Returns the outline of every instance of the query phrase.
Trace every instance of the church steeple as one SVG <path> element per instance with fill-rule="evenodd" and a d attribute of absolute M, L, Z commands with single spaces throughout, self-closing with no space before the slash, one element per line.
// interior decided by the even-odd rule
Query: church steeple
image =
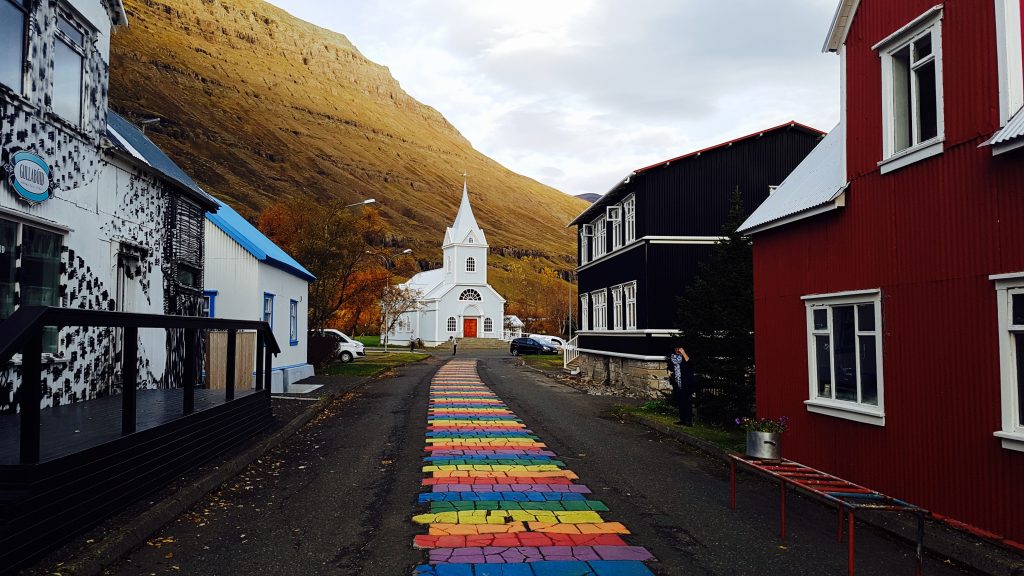
<path fill-rule="evenodd" d="M 443 245 L 456 244 L 468 244 L 487 245 L 483 230 L 479 228 L 472 210 L 468 194 L 468 185 L 464 175 L 464 186 L 460 206 L 452 226 L 447 229 Z"/>

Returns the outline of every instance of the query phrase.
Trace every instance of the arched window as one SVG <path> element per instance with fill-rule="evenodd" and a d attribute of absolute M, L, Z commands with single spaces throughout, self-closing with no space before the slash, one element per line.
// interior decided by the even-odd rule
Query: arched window
<path fill-rule="evenodd" d="M 447 321 L 447 324 L 448 332 L 452 332 L 452 333 L 456 332 L 456 318 L 454 317 L 449 317 Z"/>
<path fill-rule="evenodd" d="M 474 243 L 474 239 L 471 235 L 467 240 L 467 243 L 472 244 Z"/>
<path fill-rule="evenodd" d="M 473 289 L 466 289 L 459 295 L 459 300 L 468 301 L 470 300 L 475 301 L 481 301 L 482 299 L 480 293 Z"/>
<path fill-rule="evenodd" d="M 489 333 L 493 331 L 493 322 L 491 318 L 485 318 L 483 324 L 483 329 L 485 333 Z"/>
<path fill-rule="evenodd" d="M 473 257 L 469 257 L 466 261 L 466 271 L 469 272 L 474 272 L 475 270 L 475 260 Z"/>

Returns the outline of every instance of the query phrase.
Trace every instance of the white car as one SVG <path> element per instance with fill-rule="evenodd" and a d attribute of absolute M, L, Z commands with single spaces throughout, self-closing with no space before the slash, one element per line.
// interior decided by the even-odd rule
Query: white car
<path fill-rule="evenodd" d="M 564 350 L 565 342 L 562 338 L 555 336 L 539 334 L 530 334 L 526 336 L 539 341 L 543 344 L 549 345 L 560 351 Z"/>
<path fill-rule="evenodd" d="M 334 339 L 337 343 L 335 355 L 341 362 L 346 363 L 365 356 L 364 344 L 335 329 L 324 329 L 322 332 L 323 336 Z"/>

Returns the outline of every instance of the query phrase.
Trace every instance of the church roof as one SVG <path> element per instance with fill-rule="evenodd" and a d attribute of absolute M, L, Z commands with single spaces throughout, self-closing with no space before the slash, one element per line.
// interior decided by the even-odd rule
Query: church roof
<path fill-rule="evenodd" d="M 463 194 L 458 212 L 452 226 L 447 228 L 444 243 L 446 245 L 454 243 L 466 243 L 467 236 L 471 233 L 476 237 L 473 243 L 486 245 L 486 239 L 482 230 L 478 226 L 469 201 L 467 184 L 464 182 Z"/>
<path fill-rule="evenodd" d="M 431 270 L 418 273 L 413 276 L 403 285 L 405 288 L 417 290 L 425 297 L 434 289 L 442 283 L 444 278 L 444 270 L 441 268 Z"/>

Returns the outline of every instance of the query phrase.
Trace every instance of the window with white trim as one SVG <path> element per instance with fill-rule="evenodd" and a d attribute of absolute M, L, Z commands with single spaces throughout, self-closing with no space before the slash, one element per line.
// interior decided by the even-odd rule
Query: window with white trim
<path fill-rule="evenodd" d="M 51 306 L 56 307 L 61 305 L 60 287 L 63 235 L 14 221 L 0 219 L 0 323 L 21 306 Z M 46 326 L 43 330 L 43 353 L 57 354 L 58 328 Z"/>
<path fill-rule="evenodd" d="M 292 347 L 298 344 L 298 302 L 295 300 L 290 300 L 289 305 L 289 342 Z"/>
<path fill-rule="evenodd" d="M 998 324 L 1000 332 L 999 337 L 1002 427 L 1000 431 L 995 432 L 996 436 L 1001 438 L 1003 447 L 1024 452 L 1024 273 L 996 278 Z"/>
<path fill-rule="evenodd" d="M 29 4 L 29 0 L 0 0 L 0 83 L 17 93 L 23 93 L 25 57 L 25 50 L 27 43 L 27 28 Z"/>
<path fill-rule="evenodd" d="M 603 216 L 596 219 L 593 224 L 594 237 L 593 238 L 593 258 L 596 259 L 602 257 L 607 252 L 606 235 L 606 220 Z"/>
<path fill-rule="evenodd" d="M 607 310 L 607 292 L 604 288 L 590 293 L 593 306 L 593 330 L 607 330 L 607 321 L 608 317 Z"/>
<path fill-rule="evenodd" d="M 589 294 L 584 293 L 580 295 L 580 323 L 579 330 L 585 331 L 590 329 L 589 314 Z"/>
<path fill-rule="evenodd" d="M 453 333 L 457 331 L 456 318 L 454 317 L 449 317 L 447 321 L 447 330 L 449 333 Z"/>
<path fill-rule="evenodd" d="M 1024 106 L 1024 40 L 1022 30 L 1022 13 L 1024 13 L 1024 0 L 995 0 L 996 25 L 999 78 L 1000 112 L 1000 125 L 1004 125 Z"/>
<path fill-rule="evenodd" d="M 881 308 L 880 290 L 805 297 L 808 343 L 809 399 L 806 403 L 809 410 L 880 425 L 884 423 L 883 402 Z"/>
<path fill-rule="evenodd" d="M 263 321 L 268 323 L 273 329 L 274 319 L 274 295 L 269 293 L 264 293 L 263 300 Z"/>
<path fill-rule="evenodd" d="M 623 202 L 624 238 L 624 244 L 628 244 L 636 239 L 636 224 L 635 201 L 635 196 L 630 194 Z"/>
<path fill-rule="evenodd" d="M 483 330 L 485 333 L 489 333 L 493 331 L 493 320 L 490 318 L 485 318 L 483 322 Z"/>
<path fill-rule="evenodd" d="M 459 300 L 462 301 L 481 301 L 482 298 L 479 292 L 473 289 L 467 289 L 460 293 Z"/>
<path fill-rule="evenodd" d="M 931 9 L 899 32 L 877 45 L 882 65 L 883 161 L 898 156 L 906 156 L 916 149 L 930 148 L 921 158 L 942 150 L 940 146 L 933 150 L 929 146 L 941 142 L 944 132 L 942 84 L 941 35 L 942 9 Z M 918 158 L 907 158 L 912 162 Z"/>
<path fill-rule="evenodd" d="M 618 286 L 612 286 L 612 330 L 622 330 L 622 285 Z"/>
<path fill-rule="evenodd" d="M 584 225 L 580 227 L 579 238 L 580 253 L 579 257 L 580 265 L 588 264 L 589 260 L 589 250 L 590 238 L 588 235 L 589 225 Z"/>
<path fill-rule="evenodd" d="M 465 268 L 467 272 L 475 272 L 475 258 L 471 257 L 466 258 L 466 263 Z"/>
<path fill-rule="evenodd" d="M 610 230 L 612 246 L 613 251 L 623 246 L 622 237 L 623 209 L 621 204 L 620 204 L 613 207 L 616 218 L 611 221 L 611 230 Z"/>
<path fill-rule="evenodd" d="M 637 328 L 637 300 L 636 296 L 637 288 L 635 281 L 623 285 L 623 292 L 625 303 L 625 330 L 633 330 Z"/>
<path fill-rule="evenodd" d="M 82 126 L 83 87 L 86 35 L 82 26 L 61 14 L 58 18 L 58 29 L 55 38 L 53 56 L 54 60 L 51 108 L 55 113 L 76 126 Z"/>

